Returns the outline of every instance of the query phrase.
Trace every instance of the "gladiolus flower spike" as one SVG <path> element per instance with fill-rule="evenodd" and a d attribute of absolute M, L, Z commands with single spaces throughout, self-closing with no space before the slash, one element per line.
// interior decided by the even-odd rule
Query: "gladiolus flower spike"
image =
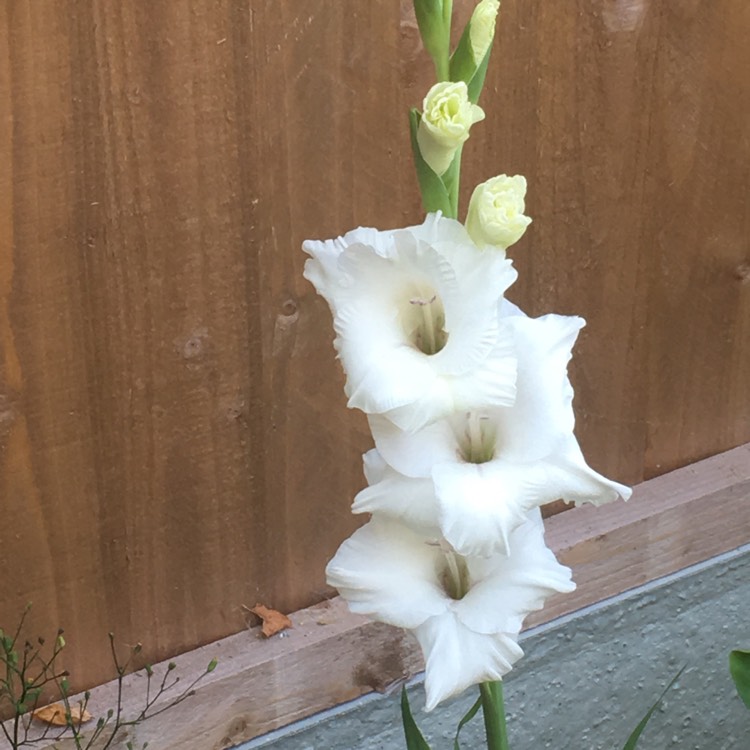
<path fill-rule="evenodd" d="M 365 413 L 376 445 L 363 456 L 366 487 L 355 496 L 352 511 L 371 515 L 370 520 L 341 545 L 326 569 L 328 583 L 337 589 L 352 611 L 413 631 L 425 657 L 427 710 L 479 683 L 490 750 L 507 750 L 500 681 L 522 654 L 517 641 L 526 615 L 541 608 L 549 596 L 574 590 L 571 571 L 560 564 L 545 543 L 540 506 L 558 499 L 597 505 L 630 496 L 632 490 L 599 474 L 587 465 L 574 434 L 573 390 L 566 370 L 583 319 L 552 314 L 531 319 L 504 297 L 518 275 L 504 252 L 522 237 L 532 220 L 525 214 L 526 179 L 502 174 L 475 187 L 464 225 L 457 220 L 460 159 L 472 127 L 485 116 L 477 104 L 494 38 L 500 0 L 480 0 L 449 60 L 451 0 L 415 0 L 416 15 L 424 45 L 435 61 L 438 80 L 411 115 L 412 144 L 426 216 L 421 224 L 391 231 L 359 227 L 336 239 L 305 241 L 305 276 L 328 304 L 333 320 L 334 346 L 345 373 L 348 405 Z M 408 709 L 403 714 L 408 737 L 420 734 Z"/>

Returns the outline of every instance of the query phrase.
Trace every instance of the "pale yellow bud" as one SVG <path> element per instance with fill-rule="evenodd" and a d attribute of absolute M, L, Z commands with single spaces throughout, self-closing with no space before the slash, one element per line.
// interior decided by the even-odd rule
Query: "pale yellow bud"
<path fill-rule="evenodd" d="M 527 185 L 525 177 L 500 175 L 477 186 L 472 194 L 466 221 L 466 228 L 474 243 L 480 248 L 493 246 L 504 250 L 519 240 L 532 220 L 524 215 L 525 205 L 524 201 Z"/>
<path fill-rule="evenodd" d="M 501 0 L 481 0 L 475 9 L 471 17 L 469 30 L 471 47 L 475 63 L 479 67 L 490 47 L 494 38 L 496 22 Z"/>
<path fill-rule="evenodd" d="M 423 158 L 433 171 L 441 175 L 448 169 L 458 148 L 468 139 L 471 125 L 485 118 L 483 110 L 469 101 L 467 86 L 463 81 L 455 82 L 442 81 L 436 84 L 430 89 L 423 103 L 423 111 L 417 134 L 418 145 Z"/>

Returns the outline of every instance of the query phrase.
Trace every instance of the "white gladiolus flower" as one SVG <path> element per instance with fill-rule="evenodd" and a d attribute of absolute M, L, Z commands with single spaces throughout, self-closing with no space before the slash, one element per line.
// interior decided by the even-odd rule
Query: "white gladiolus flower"
<path fill-rule="evenodd" d="M 569 569 L 559 564 L 544 542 L 540 511 L 534 510 L 509 536 L 509 556 L 497 555 L 486 558 L 459 556 L 444 543 L 437 543 L 395 522 L 377 516 L 345 541 L 327 567 L 327 583 L 337 588 L 353 612 L 371 616 L 386 623 L 413 630 L 423 651 L 426 663 L 427 710 L 476 683 L 501 679 L 522 655 L 517 639 L 524 619 L 531 612 L 541 608 L 547 597 L 556 592 L 566 593 L 575 589 Z"/>
<path fill-rule="evenodd" d="M 378 416 L 370 416 L 370 424 L 379 454 L 391 468 L 382 471 L 379 480 L 359 494 L 354 509 L 397 516 L 408 522 L 418 520 L 421 529 L 433 524 L 458 552 L 468 555 L 489 555 L 498 552 L 510 553 L 512 531 L 523 521 L 529 510 L 560 498 L 579 503 L 599 504 L 631 495 L 631 489 L 607 479 L 587 466 L 574 435 L 573 391 L 566 373 L 573 344 L 584 322 L 581 318 L 550 315 L 532 319 L 521 314 L 506 316 L 514 331 L 518 368 L 516 401 L 512 406 L 455 412 L 410 435 Z M 422 483 L 432 481 L 435 502 L 429 505 L 429 488 Z M 414 496 L 420 502 L 415 510 L 407 506 Z"/>
<path fill-rule="evenodd" d="M 469 101 L 467 84 L 463 81 L 455 82 L 441 81 L 432 86 L 423 101 L 423 111 L 417 133 L 417 139 L 420 151 L 425 161 L 436 174 L 441 175 L 448 169 L 458 148 L 469 138 L 471 126 L 485 118 L 483 109 Z"/>
<path fill-rule="evenodd" d="M 335 346 L 347 376 L 345 389 L 350 406 L 371 414 L 382 415 L 404 430 L 412 431 L 451 411 L 512 404 L 515 397 L 515 364 L 512 329 L 500 321 L 498 311 L 504 291 L 513 283 L 517 275 L 510 262 L 495 254 L 478 251 L 459 222 L 431 213 L 421 226 L 384 232 L 359 228 L 336 240 L 304 242 L 303 249 L 313 257 L 305 264 L 305 276 L 328 302 L 334 318 Z"/>

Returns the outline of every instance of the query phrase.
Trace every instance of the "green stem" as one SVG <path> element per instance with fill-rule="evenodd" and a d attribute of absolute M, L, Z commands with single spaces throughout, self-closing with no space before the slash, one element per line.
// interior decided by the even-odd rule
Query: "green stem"
<path fill-rule="evenodd" d="M 451 165 L 441 178 L 447 192 L 450 212 L 449 218 L 458 219 L 460 176 L 461 162 L 463 143 L 457 150 Z"/>
<path fill-rule="evenodd" d="M 461 169 L 461 154 L 459 150 L 458 159 L 458 165 L 457 163 L 455 178 L 452 184 L 449 196 L 454 216 L 451 218 L 458 219 L 459 199 L 460 167 Z"/>
<path fill-rule="evenodd" d="M 502 681 L 481 683 L 480 689 L 488 750 L 509 750 L 503 695 Z"/>
<path fill-rule="evenodd" d="M 444 0 L 443 11 L 443 19 L 444 25 L 447 31 L 448 38 L 450 38 L 450 33 L 452 17 L 452 10 L 453 0 Z"/>
<path fill-rule="evenodd" d="M 443 42 L 439 56 L 435 61 L 436 73 L 437 81 L 450 81 L 450 42 L 452 18 L 452 10 L 453 0 L 444 0 L 443 11 Z"/>
<path fill-rule="evenodd" d="M 447 56 L 448 55 L 442 55 L 438 58 L 433 59 L 435 66 L 436 78 L 437 82 L 450 80 L 449 62 Z"/>

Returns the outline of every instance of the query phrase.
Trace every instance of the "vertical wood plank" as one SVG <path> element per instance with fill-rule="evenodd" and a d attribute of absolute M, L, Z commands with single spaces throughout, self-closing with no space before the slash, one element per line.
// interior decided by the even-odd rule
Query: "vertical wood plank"
<path fill-rule="evenodd" d="M 750 109 L 750 50 L 746 42 L 750 24 L 750 7 L 743 3 L 663 3 L 659 47 L 652 80 L 653 111 L 648 173 L 649 191 L 647 236 L 650 246 L 647 350 L 649 393 L 647 412 L 649 429 L 646 450 L 646 476 L 656 475 L 747 440 L 750 424 L 750 220 L 747 198 L 750 188 L 750 135 L 745 125 Z"/>

